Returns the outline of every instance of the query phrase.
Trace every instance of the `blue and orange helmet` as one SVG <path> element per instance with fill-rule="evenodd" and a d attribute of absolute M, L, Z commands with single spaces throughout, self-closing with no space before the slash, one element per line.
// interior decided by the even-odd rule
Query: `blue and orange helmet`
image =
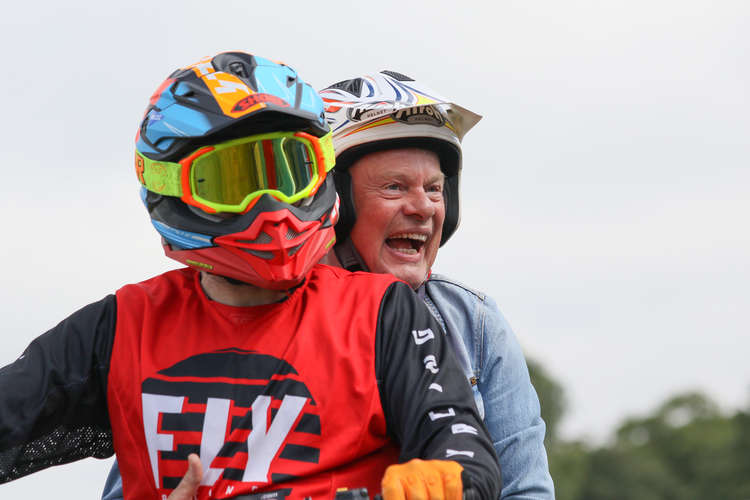
<path fill-rule="evenodd" d="M 162 237 L 166 255 L 194 268 L 269 289 L 288 289 L 298 284 L 335 241 L 333 226 L 338 218 L 338 199 L 329 172 L 335 161 L 329 128 L 325 120 L 323 102 L 316 92 L 289 66 L 242 52 L 225 52 L 177 70 L 162 83 L 151 97 L 136 137 L 135 169 L 142 186 L 142 198 L 154 226 Z"/>

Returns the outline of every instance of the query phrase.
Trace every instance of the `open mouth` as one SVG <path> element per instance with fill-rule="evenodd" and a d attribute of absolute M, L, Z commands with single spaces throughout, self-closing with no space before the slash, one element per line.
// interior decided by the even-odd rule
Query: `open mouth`
<path fill-rule="evenodd" d="M 401 234 L 396 234 L 386 239 L 386 245 L 397 252 L 409 255 L 414 255 L 418 253 L 427 241 L 428 237 L 426 234 L 410 233 L 399 233 Z"/>

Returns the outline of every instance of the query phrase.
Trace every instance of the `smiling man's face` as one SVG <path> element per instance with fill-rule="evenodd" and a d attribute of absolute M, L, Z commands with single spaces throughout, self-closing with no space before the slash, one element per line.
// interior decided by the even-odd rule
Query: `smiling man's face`
<path fill-rule="evenodd" d="M 443 199 L 444 178 L 438 157 L 435 152 L 414 148 L 381 151 L 369 154 L 359 159 L 350 168 L 353 197 L 356 214 L 356 222 L 351 233 L 352 242 L 372 272 L 393 274 L 415 288 L 424 281 L 437 255 L 445 214 L 445 207 Z"/>

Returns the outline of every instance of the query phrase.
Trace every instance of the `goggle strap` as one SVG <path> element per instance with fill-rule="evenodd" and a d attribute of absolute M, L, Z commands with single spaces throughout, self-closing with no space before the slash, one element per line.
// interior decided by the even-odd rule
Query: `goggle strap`
<path fill-rule="evenodd" d="M 182 166 L 178 163 L 159 161 L 152 160 L 136 151 L 136 169 L 140 181 L 149 191 L 168 196 L 182 197 L 182 191 L 181 180 Z"/>
<path fill-rule="evenodd" d="M 326 172 L 330 171 L 335 164 L 335 154 L 332 139 L 332 132 L 329 132 L 324 136 L 318 139 L 323 155 L 324 162 Z"/>

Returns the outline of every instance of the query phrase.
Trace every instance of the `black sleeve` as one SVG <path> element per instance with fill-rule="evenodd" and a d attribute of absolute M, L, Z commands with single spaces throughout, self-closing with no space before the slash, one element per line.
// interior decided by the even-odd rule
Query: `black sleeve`
<path fill-rule="evenodd" d="M 495 500 L 500 497 L 501 475 L 497 459 L 488 434 L 477 413 L 470 387 L 457 362 L 439 326 L 426 307 L 406 284 L 398 282 L 389 287 L 381 304 L 376 335 L 376 370 L 381 398 L 389 430 L 401 446 L 400 460 L 404 462 L 414 458 L 455 460 L 463 466 L 465 487 L 472 486 L 482 499 Z"/>
<path fill-rule="evenodd" d="M 99 301 L 84 307 L 32 342 L 15 362 L 0 368 L 0 484 L 54 465 L 63 464 L 87 457 L 107 458 L 114 453 L 106 401 L 106 382 L 116 323 L 116 300 L 113 294 Z"/>

